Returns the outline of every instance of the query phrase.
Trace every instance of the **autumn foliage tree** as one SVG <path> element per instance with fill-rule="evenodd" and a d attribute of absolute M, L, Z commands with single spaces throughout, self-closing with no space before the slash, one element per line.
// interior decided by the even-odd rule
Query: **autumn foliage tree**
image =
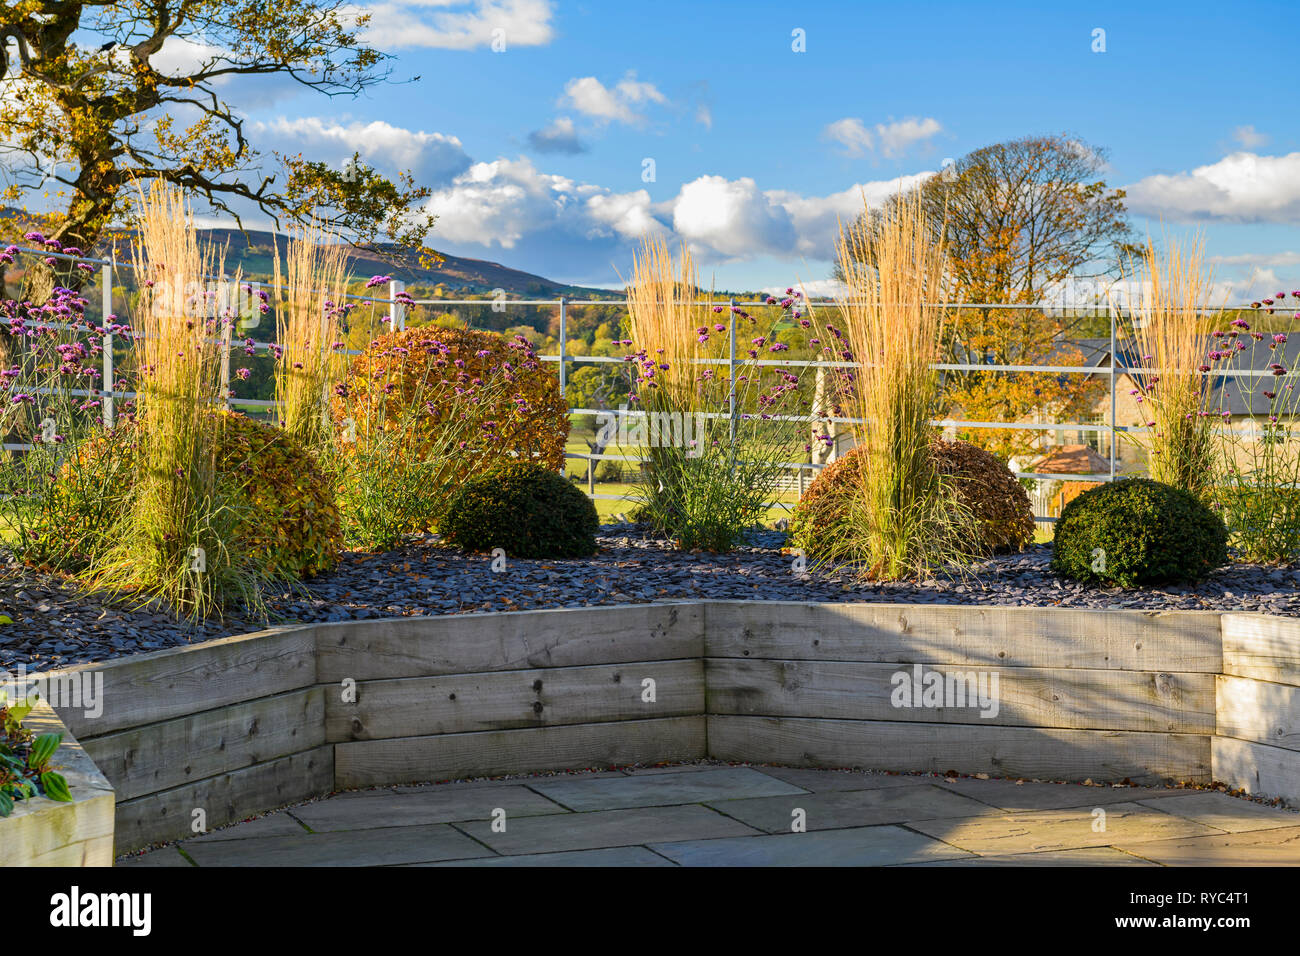
<path fill-rule="evenodd" d="M 1063 135 L 1028 137 L 985 147 L 966 155 L 917 187 L 924 212 L 933 229 L 943 231 L 955 290 L 963 302 L 980 306 L 955 310 L 945 326 L 945 361 L 952 364 L 1036 365 L 1082 366 L 1083 352 L 1067 343 L 1084 330 L 1084 317 L 1034 307 L 1067 289 L 1112 279 L 1132 245 L 1122 189 L 1110 189 L 1100 177 L 1105 165 L 1104 151 Z M 945 397 L 954 415 L 968 421 L 1022 421 L 1039 414 L 1046 420 L 1073 420 L 1089 411 L 1104 386 L 1098 379 L 1070 373 L 1016 373 L 958 370 L 944 372 Z M 972 429 L 960 436 L 1006 457 L 1030 451 L 1038 435 L 1032 430 Z"/>
<path fill-rule="evenodd" d="M 331 97 L 354 96 L 388 77 L 387 56 L 358 40 L 368 18 L 344 0 L 15 0 L 0 7 L 0 199 L 11 204 L 41 193 L 62 199 L 63 209 L 51 217 L 45 235 L 89 252 L 124 211 L 140 181 L 165 180 L 237 221 L 254 210 L 275 220 L 315 221 L 364 246 L 383 240 L 420 251 L 434 220 L 417 208 L 429 194 L 405 173 L 391 180 L 355 161 L 338 169 L 300 155 L 261 154 L 250 140 L 244 118 L 227 98 L 240 78 L 280 79 Z"/>

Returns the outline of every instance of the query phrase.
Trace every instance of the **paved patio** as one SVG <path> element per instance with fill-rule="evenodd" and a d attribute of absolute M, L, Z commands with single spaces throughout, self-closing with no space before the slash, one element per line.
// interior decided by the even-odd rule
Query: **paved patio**
<path fill-rule="evenodd" d="M 1300 865 L 1300 813 L 1269 807 L 1214 791 L 1080 785 L 714 764 L 693 765 L 378 789 L 338 794 L 118 861 L 119 866 L 737 866 L 1164 865 Z"/>

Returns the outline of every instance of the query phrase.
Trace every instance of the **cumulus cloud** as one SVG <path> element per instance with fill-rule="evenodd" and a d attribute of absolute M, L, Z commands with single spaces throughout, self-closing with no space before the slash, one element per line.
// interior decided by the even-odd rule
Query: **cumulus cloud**
<path fill-rule="evenodd" d="M 667 232 L 666 227 L 654 214 L 649 193 L 645 189 L 623 194 L 599 194 L 591 196 L 586 200 L 585 212 L 593 222 L 593 227 L 587 234 L 592 237 L 613 234 L 625 239 L 634 240 L 649 236 L 661 235 Z"/>
<path fill-rule="evenodd" d="M 471 161 L 458 138 L 435 132 L 414 131 L 379 121 L 359 122 L 341 122 L 317 117 L 281 118 L 275 120 L 253 122 L 249 127 L 261 143 L 268 143 L 281 150 L 301 151 L 310 158 L 344 164 L 357 152 L 369 164 L 391 171 L 411 169 L 417 182 L 427 185 L 445 184 L 470 167 Z"/>
<path fill-rule="evenodd" d="M 559 105 L 573 109 L 589 117 L 604 122 L 614 121 L 641 126 L 647 118 L 635 109 L 636 105 L 652 103 L 663 104 L 667 102 L 666 97 L 652 84 L 636 80 L 634 73 L 629 73 L 611 89 L 594 76 L 574 78 L 567 82 Z"/>
<path fill-rule="evenodd" d="M 1208 261 L 1216 265 L 1243 266 L 1300 266 L 1300 252 L 1289 251 L 1274 253 L 1255 253 L 1211 256 Z"/>
<path fill-rule="evenodd" d="M 1127 187 L 1130 208 L 1137 213 L 1179 221 L 1211 220 L 1247 223 L 1300 223 L 1300 152 L 1279 156 L 1264 156 L 1242 151 L 1232 153 L 1215 163 L 1172 175 L 1149 176 Z"/>
<path fill-rule="evenodd" d="M 901 192 L 905 192 L 933 174 L 929 171 L 897 177 L 889 180 L 862 183 L 830 195 L 805 197 L 796 193 L 778 190 L 767 193 L 769 200 L 783 207 L 789 212 L 798 236 L 796 251 L 802 256 L 827 261 L 835 259 L 835 245 L 841 225 L 851 224 L 863 210 L 865 204 L 873 208 L 882 205 L 885 201 Z"/>
<path fill-rule="evenodd" d="M 1268 135 L 1257 132 L 1253 125 L 1238 126 L 1234 131 L 1233 138 L 1239 145 L 1248 150 L 1257 149 L 1266 145 L 1270 139 Z"/>
<path fill-rule="evenodd" d="M 935 119 L 928 117 L 923 119 L 913 118 L 876 124 L 870 130 L 860 118 L 844 118 L 828 124 L 823 131 L 824 138 L 841 144 L 848 156 L 862 156 L 869 152 L 877 151 L 886 158 L 895 158 L 902 155 L 915 144 L 923 142 L 938 134 L 942 129 L 941 124 Z"/>
<path fill-rule="evenodd" d="M 541 173 L 528 159 L 500 160 L 475 163 L 446 187 L 435 191 L 427 204 L 438 217 L 434 238 L 489 246 L 494 244 L 509 250 L 528 234 L 555 227 L 573 219 L 572 207 L 579 204 L 579 195 L 573 181 L 561 176 Z"/>
<path fill-rule="evenodd" d="M 710 253 L 729 258 L 747 257 L 764 253 L 788 254 L 794 251 L 797 237 L 790 212 L 758 190 L 755 180 L 745 177 L 735 180 L 706 175 L 684 185 L 672 204 L 672 224 L 675 232 L 707 257 Z"/>
<path fill-rule="evenodd" d="M 354 14 L 369 13 L 372 17 L 360 36 L 363 41 L 379 49 L 425 48 L 468 50 L 504 44 L 503 51 L 513 46 L 538 46 L 547 44 L 555 37 L 552 25 L 553 4 L 546 0 L 393 0 L 378 3 L 360 4 L 349 9 Z"/>
<path fill-rule="evenodd" d="M 587 147 L 578 137 L 573 121 L 567 117 L 560 117 L 542 129 L 533 131 L 528 134 L 528 141 L 535 151 L 542 153 L 577 154 L 587 151 Z"/>
<path fill-rule="evenodd" d="M 561 266 L 566 276 L 576 277 L 583 268 L 607 277 L 611 261 L 624 256 L 643 236 L 656 235 L 687 242 L 702 263 L 746 261 L 764 257 L 831 261 L 840 223 L 850 223 L 863 209 L 863 198 L 873 206 L 925 179 L 929 172 L 864 183 L 824 196 L 806 196 L 785 190 L 762 191 L 753 179 L 704 175 L 682 185 L 674 197 L 655 203 L 647 189 L 619 193 L 598 185 L 541 172 L 528 158 L 475 163 L 433 194 L 428 208 L 440 217 L 432 237 L 434 244 L 468 256 L 494 248 L 512 250 L 512 265 L 537 270 L 568 255 Z"/>

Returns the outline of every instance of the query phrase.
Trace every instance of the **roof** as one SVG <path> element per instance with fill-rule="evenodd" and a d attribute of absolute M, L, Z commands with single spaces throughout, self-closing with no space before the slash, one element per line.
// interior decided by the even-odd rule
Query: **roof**
<path fill-rule="evenodd" d="M 1029 471 L 1042 474 L 1069 474 L 1074 475 L 1097 474 L 1108 474 L 1110 470 L 1110 461 L 1086 445 L 1077 444 L 1060 446 L 1047 455 L 1031 462 Z"/>

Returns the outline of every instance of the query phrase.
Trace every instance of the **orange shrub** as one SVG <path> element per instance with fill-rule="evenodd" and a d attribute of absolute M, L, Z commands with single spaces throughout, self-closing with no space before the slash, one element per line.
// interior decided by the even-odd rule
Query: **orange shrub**
<path fill-rule="evenodd" d="M 522 335 L 509 339 L 494 332 L 426 327 L 383 335 L 355 359 L 332 399 L 332 414 L 337 426 L 351 420 L 357 439 L 363 442 L 372 429 L 405 431 L 403 453 L 417 456 L 439 446 L 434 437 L 445 421 L 466 415 L 465 391 L 476 382 L 473 418 L 482 424 L 481 439 L 465 449 L 460 470 L 465 478 L 499 460 L 520 458 L 557 471 L 563 466 L 565 445 L 569 431 L 568 406 L 560 392 L 557 376 L 544 366 Z"/>

